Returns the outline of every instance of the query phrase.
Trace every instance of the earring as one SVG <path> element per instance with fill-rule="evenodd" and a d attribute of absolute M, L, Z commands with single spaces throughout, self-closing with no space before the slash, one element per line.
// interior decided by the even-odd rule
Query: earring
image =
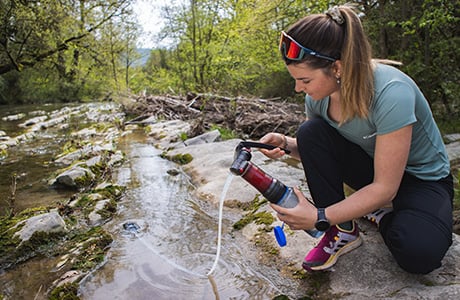
<path fill-rule="evenodd" d="M 336 81 L 339 86 L 341 83 L 340 77 L 336 77 L 337 80 Z"/>

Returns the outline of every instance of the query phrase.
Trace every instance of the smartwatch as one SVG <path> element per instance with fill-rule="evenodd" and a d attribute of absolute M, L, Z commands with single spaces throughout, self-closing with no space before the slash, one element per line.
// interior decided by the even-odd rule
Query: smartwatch
<path fill-rule="evenodd" d="M 318 208 L 317 211 L 317 220 L 315 224 L 315 228 L 319 231 L 323 231 L 321 232 L 327 231 L 330 227 L 330 223 L 325 214 L 325 209 L 323 208 Z"/>

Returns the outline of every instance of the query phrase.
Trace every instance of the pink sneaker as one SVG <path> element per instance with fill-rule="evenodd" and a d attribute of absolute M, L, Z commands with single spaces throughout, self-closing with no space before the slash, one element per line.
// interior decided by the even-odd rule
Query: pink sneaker
<path fill-rule="evenodd" d="M 339 256 L 349 252 L 358 247 L 363 243 L 359 233 L 358 227 L 353 220 L 353 229 L 350 231 L 344 230 L 336 226 L 332 226 L 324 235 L 316 247 L 311 250 L 306 256 L 302 264 L 303 268 L 308 271 L 324 270 L 333 266 L 336 262 Z"/>

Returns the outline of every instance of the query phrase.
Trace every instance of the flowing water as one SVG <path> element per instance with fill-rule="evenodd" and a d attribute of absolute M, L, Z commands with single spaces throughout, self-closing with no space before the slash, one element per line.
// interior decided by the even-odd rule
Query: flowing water
<path fill-rule="evenodd" d="M 123 200 L 117 217 L 108 226 L 109 230 L 118 236 L 109 253 L 109 258 L 106 264 L 85 281 L 82 287 L 82 299 L 264 299 L 272 297 L 279 292 L 272 282 L 262 274 L 255 258 L 245 255 L 243 242 L 230 234 L 231 223 L 224 217 L 222 225 L 223 230 L 220 258 L 216 261 L 218 229 L 218 209 L 191 197 L 191 185 L 186 175 L 180 172 L 177 176 L 168 175 L 169 170 L 176 168 L 174 164 L 159 157 L 160 151 L 144 141 L 144 135 L 130 135 L 119 145 L 129 158 L 129 163 L 118 171 L 118 181 L 129 188 Z M 125 224 L 135 224 L 139 226 L 127 231 Z M 212 264 L 217 261 L 215 269 L 211 270 Z M 206 275 L 212 270 L 210 277 Z"/>
<path fill-rule="evenodd" d="M 81 299 L 270 299 L 281 293 L 278 287 L 285 287 L 293 285 L 281 278 L 277 272 L 259 263 L 252 245 L 239 232 L 232 233 L 232 223 L 242 216 L 224 209 L 219 225 L 219 206 L 193 197 L 193 186 L 187 176 L 175 164 L 160 157 L 161 151 L 155 148 L 152 141 L 141 132 L 134 132 L 121 138 L 117 147 L 127 155 L 127 162 L 113 173 L 115 180 L 128 188 L 118 204 L 117 214 L 104 228 L 113 235 L 114 241 L 108 253 L 106 264 L 81 281 Z M 56 155 L 68 137 L 68 132 L 48 131 L 43 132 L 35 139 L 10 152 L 8 158 L 0 161 L 2 171 L 0 197 L 5 199 L 9 193 L 10 177 L 12 173 L 18 174 L 17 209 L 65 201 L 70 197 L 71 192 L 58 191 L 48 188 L 44 175 L 53 171 L 53 166 L 47 163 Z M 6 272 L 0 270 L 0 286 L 3 294 L 14 295 L 14 299 L 41 299 L 54 276 L 56 261 L 52 257 L 32 260 Z M 2 129 L 12 136 L 18 134 L 17 122 L 2 122 Z M 13 114 L 16 110 L 3 108 L 0 115 Z M 20 108 L 32 111 L 38 107 Z M 220 226 L 222 231 L 221 240 L 218 239 Z M 3 202 L 0 208 L 7 209 Z"/>

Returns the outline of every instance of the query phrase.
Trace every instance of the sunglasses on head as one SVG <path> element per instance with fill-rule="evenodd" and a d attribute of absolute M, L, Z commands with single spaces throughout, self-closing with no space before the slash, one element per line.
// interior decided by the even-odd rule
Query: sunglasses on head
<path fill-rule="evenodd" d="M 290 60 L 295 61 L 299 61 L 304 59 L 308 55 L 327 60 L 335 62 L 337 59 L 324 55 L 318 53 L 308 48 L 304 47 L 297 42 L 291 37 L 282 30 L 281 35 L 279 48 L 284 58 Z"/>

